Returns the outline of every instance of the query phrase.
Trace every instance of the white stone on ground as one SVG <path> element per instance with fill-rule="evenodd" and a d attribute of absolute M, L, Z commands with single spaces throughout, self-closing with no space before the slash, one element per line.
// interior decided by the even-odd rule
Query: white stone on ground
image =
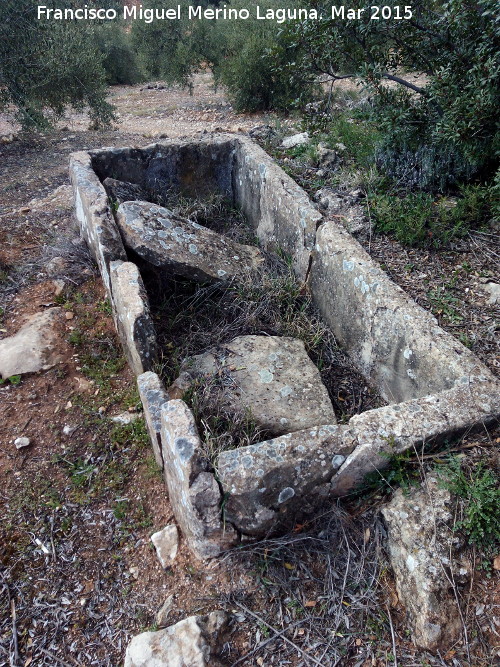
<path fill-rule="evenodd" d="M 20 330 L 14 335 L 0 340 L 0 374 L 3 379 L 18 375 L 46 370 L 52 367 L 61 360 L 61 355 L 55 350 L 58 336 L 55 326 L 57 321 L 63 318 L 63 312 L 61 308 L 51 308 L 43 312 L 32 315 Z"/>
<path fill-rule="evenodd" d="M 162 530 L 155 533 L 151 536 L 151 540 L 155 547 L 157 555 L 163 568 L 170 567 L 173 563 L 177 554 L 178 546 L 178 528 L 173 524 L 167 526 Z"/>
<path fill-rule="evenodd" d="M 156 632 L 146 632 L 134 637 L 128 645 L 124 663 L 124 667 L 220 667 L 221 663 L 218 658 L 223 644 L 222 637 L 228 623 L 227 614 L 221 611 L 216 611 L 204 616 L 195 616 L 189 617 L 170 627 Z"/>
<path fill-rule="evenodd" d="M 297 146 L 307 144 L 310 138 L 307 132 L 302 132 L 304 133 L 299 133 L 285 138 L 282 142 L 281 146 L 286 149 L 293 148 Z"/>
<path fill-rule="evenodd" d="M 395 494 L 392 500 L 381 510 L 388 527 L 388 540 L 387 545 L 391 564 L 394 571 L 398 596 L 406 610 L 412 640 L 417 646 L 429 650 L 439 649 L 444 652 L 453 646 L 460 636 L 461 626 L 460 612 L 452 589 L 452 581 L 457 582 L 463 568 L 457 557 L 457 545 L 459 541 L 452 528 L 453 520 L 453 508 L 449 491 L 441 488 L 437 479 L 427 475 L 424 488 L 411 490 L 406 496 L 400 488 Z"/>
<path fill-rule="evenodd" d="M 15 439 L 14 444 L 18 450 L 19 449 L 24 448 L 30 445 L 30 441 L 29 438 L 25 437 L 19 437 Z"/>

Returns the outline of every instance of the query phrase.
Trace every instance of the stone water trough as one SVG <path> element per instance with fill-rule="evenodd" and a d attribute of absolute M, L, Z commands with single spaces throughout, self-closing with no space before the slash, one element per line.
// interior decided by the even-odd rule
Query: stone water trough
<path fill-rule="evenodd" d="M 98 265 L 112 305 L 116 326 L 130 365 L 136 376 L 157 463 L 162 467 L 175 517 L 192 551 L 200 558 L 213 557 L 246 536 L 263 537 L 314 511 L 329 499 L 351 493 L 368 474 L 387 465 L 387 455 L 419 447 L 431 440 L 442 440 L 495 420 L 500 414 L 499 384 L 477 357 L 438 326 L 437 321 L 397 287 L 342 226 L 322 216 L 301 188 L 257 145 L 241 136 L 217 135 L 198 139 L 167 141 L 142 148 L 112 148 L 72 154 L 70 166 L 76 212 L 81 231 Z M 388 404 L 354 416 L 345 424 L 337 424 L 328 397 L 316 392 L 314 402 L 306 392 L 314 385 L 317 369 L 294 348 L 294 339 L 268 340 L 265 353 L 255 340 L 233 340 L 222 359 L 209 350 L 190 362 L 179 379 L 221 366 L 236 375 L 237 357 L 243 349 L 257 349 L 255 367 L 234 381 L 241 393 L 248 392 L 257 381 L 267 382 L 271 393 L 261 406 L 263 424 L 275 413 L 270 440 L 220 453 L 214 470 L 203 455 L 194 416 L 184 401 L 169 394 L 154 370 L 158 352 L 147 296 L 134 256 L 166 274 L 206 282 L 233 280 L 257 267 L 262 258 L 257 247 L 239 245 L 193 222 L 176 217 L 167 209 L 140 199 L 143 192 L 163 190 L 202 199 L 214 193 L 221 193 L 244 214 L 264 249 L 281 249 L 291 257 L 296 276 L 306 284 L 323 319 L 354 364 Z M 300 368 L 301 386 L 291 385 L 286 366 L 286 354 Z M 288 412 L 280 412 L 280 399 L 300 397 Z M 111 205 L 108 193 L 121 205 Z"/>

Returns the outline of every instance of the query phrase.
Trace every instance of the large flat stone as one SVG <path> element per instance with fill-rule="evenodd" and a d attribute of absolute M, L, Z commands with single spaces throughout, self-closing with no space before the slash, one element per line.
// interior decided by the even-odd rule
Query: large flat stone
<path fill-rule="evenodd" d="M 32 315 L 15 335 L 0 340 L 0 374 L 3 379 L 16 375 L 20 375 L 49 369 L 62 359 L 57 344 L 59 336 L 55 328 L 58 321 L 64 321 L 62 308 L 51 308 L 43 312 Z"/>
<path fill-rule="evenodd" d="M 493 380 L 492 375 L 473 353 L 452 336 L 439 327 L 434 317 L 420 307 L 382 271 L 351 235 L 333 221 L 327 221 L 318 229 L 310 276 L 310 287 L 315 302 L 338 342 L 346 350 L 365 377 L 370 377 L 388 402 L 396 403 L 446 390 L 464 381 Z"/>
<path fill-rule="evenodd" d="M 220 453 L 217 465 L 217 475 L 227 496 L 225 504 L 225 517 L 243 533 L 251 535 L 264 535 L 279 528 L 288 527 L 305 515 L 311 515 L 315 508 L 324 502 L 330 490 L 329 483 L 336 470 L 341 466 L 356 444 L 347 426 L 325 425 L 289 434 L 253 445 Z"/>
<path fill-rule="evenodd" d="M 126 245 L 151 264 L 158 267 L 163 268 L 176 275 L 202 282 L 212 282 L 232 280 L 252 272 L 263 260 L 261 252 L 255 247 L 238 244 L 192 221 L 179 217 L 168 209 L 145 202 L 126 202 L 120 205 L 117 214 L 117 221 Z"/>
<path fill-rule="evenodd" d="M 324 219 L 312 204 L 304 190 L 290 177 L 254 142 L 238 137 L 235 146 L 236 157 L 233 178 L 234 198 L 253 227 L 264 248 L 272 250 L 279 249 L 290 256 L 295 273 L 300 279 L 305 280 L 309 269 L 311 251 L 314 247 L 317 226 Z"/>
<path fill-rule="evenodd" d="M 317 368 L 309 358 L 302 341 L 288 337 L 262 336 L 249 335 L 238 337 L 216 350 L 190 358 L 183 365 L 181 369 L 195 378 L 210 376 L 216 378 L 223 372 L 225 380 L 221 400 L 231 409 L 238 411 L 249 410 L 257 425 L 273 435 L 279 435 L 322 424 L 335 424 L 336 420 L 332 405 Z"/>
<path fill-rule="evenodd" d="M 169 499 L 177 521 L 191 550 L 198 558 L 203 559 L 216 556 L 234 542 L 236 537 L 235 531 L 229 526 L 223 526 L 221 518 L 222 495 L 213 473 L 208 471 L 208 465 L 203 455 L 200 440 L 193 415 L 183 400 L 176 399 L 165 403 L 162 409 L 162 448 L 165 467 L 164 472 L 169 494 Z"/>

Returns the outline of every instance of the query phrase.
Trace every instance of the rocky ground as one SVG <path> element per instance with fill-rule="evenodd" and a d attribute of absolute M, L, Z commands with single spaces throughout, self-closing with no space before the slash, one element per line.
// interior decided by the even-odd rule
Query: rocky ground
<path fill-rule="evenodd" d="M 270 119 L 234 114 L 221 91 L 213 93 L 208 75 L 199 75 L 192 92 L 160 87 L 117 87 L 110 92 L 119 114 L 119 127 L 102 132 L 88 131 L 86 116 L 71 114 L 51 133 L 11 138 L 16 129 L 7 116 L 1 119 L 0 244 L 0 337 L 15 334 L 29 317 L 59 306 L 53 352 L 60 358 L 54 367 L 0 384 L 0 496 L 3 510 L 0 531 L 0 665 L 121 665 L 129 638 L 141 631 L 175 623 L 188 616 L 222 609 L 233 614 L 223 653 L 227 665 L 341 665 L 361 667 L 391 665 L 492 665 L 498 654 L 500 596 L 493 579 L 474 568 L 475 551 L 467 552 L 473 575 L 466 588 L 456 589 L 461 601 L 463 631 L 460 639 L 444 653 L 434 654 L 414 648 L 407 636 L 404 612 L 383 555 L 384 528 L 377 511 L 385 495 L 381 488 L 338 507 L 326 507 L 324 515 L 309 525 L 298 525 L 290 536 L 252 545 L 210 564 L 195 561 L 181 541 L 173 566 L 162 569 L 149 537 L 174 520 L 147 438 L 134 384 L 120 352 L 103 287 L 74 224 L 67 158 L 72 151 L 112 145 L 145 145 L 154 138 L 217 130 L 246 132 Z M 491 285 L 497 284 L 498 252 L 493 235 L 479 234 L 445 253 L 406 250 L 387 238 L 370 233 L 361 239 L 394 279 L 476 353 L 496 373 L 500 365 L 496 334 L 498 306 Z M 449 447 L 462 454 L 494 460 L 499 434 L 490 429 L 450 443 Z M 173 605 L 166 619 L 157 619 L 157 612 L 171 595 Z M 26 437 L 30 444 L 18 449 L 15 440 Z M 430 453 L 422 464 L 433 463 L 439 455 Z M 112 420 L 125 412 L 131 423 Z M 304 171 L 304 184 L 310 189 L 312 178 Z"/>

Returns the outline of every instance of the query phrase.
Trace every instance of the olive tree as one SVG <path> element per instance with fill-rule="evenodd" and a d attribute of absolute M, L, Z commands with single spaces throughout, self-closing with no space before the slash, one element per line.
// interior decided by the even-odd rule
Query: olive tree
<path fill-rule="evenodd" d="M 497 168 L 500 148 L 500 19 L 496 0 L 414 0 L 407 12 L 401 6 L 397 17 L 393 8 L 391 16 L 384 19 L 379 11 L 377 19 L 367 3 L 355 0 L 349 5 L 364 10 L 356 20 L 332 18 L 330 6 L 314 3 L 325 18 L 320 21 L 307 20 L 289 25 L 282 35 L 283 42 L 297 49 L 300 55 L 292 64 L 279 65 L 282 75 L 307 74 L 312 78 L 326 73 L 335 81 L 353 77 L 371 90 L 374 112 L 386 138 L 379 152 L 379 160 L 389 173 L 415 187 L 442 189 L 457 182 L 475 177 L 490 178 Z M 417 73 L 416 79 L 404 72 Z"/>
<path fill-rule="evenodd" d="M 0 108 L 13 106 L 23 127 L 39 127 L 48 125 L 47 110 L 51 110 L 56 115 L 61 115 L 67 106 L 81 109 L 88 107 L 93 125 L 98 126 L 109 123 L 113 118 L 113 109 L 106 99 L 106 78 L 101 55 L 95 41 L 92 25 L 85 21 L 38 20 L 35 0 L 3 0 L 0 4 Z M 71 2 L 60 2 L 57 7 L 71 7 Z"/>

